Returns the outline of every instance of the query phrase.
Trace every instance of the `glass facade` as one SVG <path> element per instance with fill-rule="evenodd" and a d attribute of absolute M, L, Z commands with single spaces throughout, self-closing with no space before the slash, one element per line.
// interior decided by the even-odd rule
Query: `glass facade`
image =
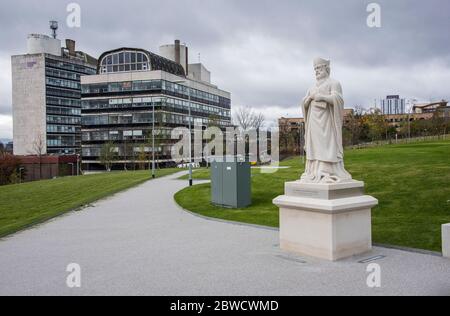
<path fill-rule="evenodd" d="M 114 142 L 117 164 L 127 164 L 144 154 L 149 159 L 149 153 L 154 152 L 151 143 L 152 135 L 155 135 L 155 152 L 157 160 L 170 161 L 172 145 L 178 141 L 171 139 L 171 131 L 177 127 L 188 127 L 189 123 L 210 126 L 226 127 L 231 125 L 231 101 L 229 97 L 223 97 L 221 91 L 208 85 L 199 85 L 194 89 L 184 84 L 180 84 L 170 81 L 172 76 L 163 76 L 159 79 L 127 81 L 109 81 L 106 76 L 96 78 L 107 80 L 89 84 L 83 84 L 81 88 L 82 100 L 81 104 L 82 118 L 82 151 L 83 161 L 87 164 L 99 164 L 99 158 L 102 147 L 107 142 Z M 176 76 L 181 80 L 186 80 L 185 70 L 181 64 L 142 49 L 121 48 L 113 51 L 106 52 L 100 56 L 97 71 L 99 75 L 114 73 L 152 71 L 154 75 L 158 71 Z M 51 81 L 63 85 L 68 85 L 63 81 L 59 82 Z M 69 80 L 68 78 L 59 77 L 60 79 Z M 57 125 L 65 125 L 61 121 Z M 153 132 L 153 122 L 156 128 Z"/>
<path fill-rule="evenodd" d="M 213 125 L 224 128 L 231 125 L 231 100 L 220 96 L 196 89 L 190 89 L 184 85 L 177 84 L 164 80 L 147 80 L 149 81 L 117 82 L 94 84 L 87 84 L 82 86 L 82 121 L 83 161 L 98 161 L 102 146 L 109 141 L 116 143 L 119 161 L 130 161 L 129 151 L 136 153 L 145 144 L 149 144 L 152 133 L 153 117 L 155 118 L 155 132 L 158 138 L 156 151 L 160 160 L 171 160 L 171 147 L 175 141 L 171 139 L 171 132 L 173 128 L 182 126 L 186 128 L 189 124 L 189 109 L 191 113 L 191 124 L 199 124 L 205 127 Z M 156 114 L 153 116 L 153 108 Z"/>
<path fill-rule="evenodd" d="M 145 50 L 140 49 L 123 48 L 107 52 L 100 56 L 98 68 L 98 74 L 130 72 L 153 71 L 159 70 L 183 77 L 186 75 L 182 65 Z"/>
<path fill-rule="evenodd" d="M 398 96 L 387 96 L 387 98 L 383 100 L 381 100 L 381 107 L 382 113 L 387 115 L 394 114 L 404 114 L 406 113 L 405 104 L 406 103 L 405 99 L 400 99 L 400 97 Z"/>
<path fill-rule="evenodd" d="M 123 50 L 125 51 L 116 52 L 108 54 L 101 59 L 100 64 L 100 74 L 109 73 L 137 71 L 145 71 L 150 70 L 149 64 L 149 60 L 146 54 L 142 52 Z"/>
<path fill-rule="evenodd" d="M 149 80 L 147 81 L 119 82 L 111 83 L 83 85 L 82 89 L 83 97 L 90 97 L 106 95 L 111 95 L 111 93 L 130 92 L 130 91 L 137 92 L 147 92 L 156 91 L 167 95 L 174 96 L 186 99 L 190 97 L 192 101 L 197 101 L 201 103 L 204 103 L 230 109 L 231 107 L 231 102 L 229 99 L 203 91 L 186 87 L 186 86 L 164 80 Z"/>
<path fill-rule="evenodd" d="M 70 59 L 64 61 L 58 58 L 53 58 L 49 56 L 45 60 L 46 66 L 46 102 L 47 124 L 47 152 L 50 154 L 73 154 L 80 153 L 81 147 L 81 88 L 80 77 L 83 75 L 91 75 L 96 73 L 95 66 L 70 61 Z"/>

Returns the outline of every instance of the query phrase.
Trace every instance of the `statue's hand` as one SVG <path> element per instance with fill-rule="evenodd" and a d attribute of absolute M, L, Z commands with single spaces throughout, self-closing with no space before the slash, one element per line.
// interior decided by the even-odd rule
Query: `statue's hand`
<path fill-rule="evenodd" d="M 308 107 L 313 100 L 309 94 L 308 96 L 307 96 L 303 99 L 302 104 L 303 105 L 307 107 Z"/>
<path fill-rule="evenodd" d="M 314 100 L 318 102 L 322 102 L 326 101 L 326 100 L 325 96 L 324 96 L 320 94 L 316 94 Z"/>

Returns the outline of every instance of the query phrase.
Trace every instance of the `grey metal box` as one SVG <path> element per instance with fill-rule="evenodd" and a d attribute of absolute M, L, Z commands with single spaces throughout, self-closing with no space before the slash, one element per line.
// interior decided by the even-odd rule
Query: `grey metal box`
<path fill-rule="evenodd" d="M 216 161 L 211 164 L 211 200 L 213 204 L 233 208 L 243 208 L 251 205 L 251 167 L 249 162 L 240 162 L 236 161 L 232 162 L 226 162 Z"/>

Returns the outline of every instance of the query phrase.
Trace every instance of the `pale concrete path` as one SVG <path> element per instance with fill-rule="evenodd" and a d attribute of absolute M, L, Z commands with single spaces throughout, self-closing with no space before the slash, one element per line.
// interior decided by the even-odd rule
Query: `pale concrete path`
<path fill-rule="evenodd" d="M 207 220 L 182 211 L 173 201 L 173 194 L 185 186 L 187 182 L 174 180 L 179 174 L 147 183 L 97 203 L 92 207 L 79 212 L 73 212 L 32 229 L 24 231 L 6 239 L 0 240 L 0 295 L 219 295 L 377 295 L 381 294 L 398 295 L 450 295 L 450 261 L 441 257 L 381 248 L 377 248 L 370 254 L 335 263 L 289 255 L 278 250 L 278 231 Z M 370 289 L 366 284 L 366 265 L 358 261 L 376 255 L 387 256 L 375 262 L 381 266 L 382 286 L 378 289 Z M 71 263 L 79 263 L 82 269 L 82 286 L 79 290 L 66 287 L 66 266 Z"/>

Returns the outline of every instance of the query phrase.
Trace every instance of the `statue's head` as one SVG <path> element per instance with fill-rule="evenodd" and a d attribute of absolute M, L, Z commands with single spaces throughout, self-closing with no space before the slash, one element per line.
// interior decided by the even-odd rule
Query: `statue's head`
<path fill-rule="evenodd" d="M 317 81 L 325 79 L 329 77 L 331 72 L 330 67 L 330 62 L 331 61 L 320 58 L 316 58 L 314 61 L 314 68 L 316 76 Z"/>

